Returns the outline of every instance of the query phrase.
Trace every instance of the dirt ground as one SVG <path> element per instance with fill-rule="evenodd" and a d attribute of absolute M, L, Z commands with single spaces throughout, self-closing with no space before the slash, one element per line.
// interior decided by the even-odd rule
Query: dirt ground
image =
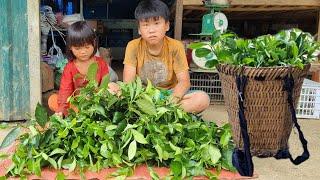
<path fill-rule="evenodd" d="M 254 157 L 253 159 L 255 171 L 258 175 L 260 180 L 320 180 L 320 120 L 300 119 L 298 120 L 306 139 L 308 142 L 308 146 L 310 154 L 310 159 L 301 164 L 296 166 L 291 163 L 289 159 L 285 160 L 277 160 L 273 158 L 258 158 Z M 203 114 L 203 118 L 206 120 L 213 120 L 220 124 L 224 123 L 228 121 L 228 116 L 224 105 L 211 105 Z M 293 130 L 289 140 L 289 144 L 290 150 L 294 157 L 301 155 L 302 151 L 301 144 L 299 140 L 297 131 Z"/>

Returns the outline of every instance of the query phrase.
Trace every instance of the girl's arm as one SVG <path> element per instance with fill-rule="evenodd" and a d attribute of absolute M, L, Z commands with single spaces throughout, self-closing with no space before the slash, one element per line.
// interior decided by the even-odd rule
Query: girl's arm
<path fill-rule="evenodd" d="M 73 76 L 71 71 L 70 66 L 66 66 L 63 72 L 61 79 L 59 92 L 58 99 L 58 112 L 62 113 L 65 115 L 67 115 L 67 109 L 69 108 L 69 104 L 67 101 L 67 99 L 71 96 L 75 89 L 73 81 Z"/>

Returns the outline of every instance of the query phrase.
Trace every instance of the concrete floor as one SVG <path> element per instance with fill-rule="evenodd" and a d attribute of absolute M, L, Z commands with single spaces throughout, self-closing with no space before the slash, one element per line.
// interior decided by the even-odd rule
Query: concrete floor
<path fill-rule="evenodd" d="M 308 142 L 308 146 L 310 154 L 310 159 L 301 164 L 296 166 L 291 163 L 289 159 L 285 160 L 277 160 L 273 158 L 258 158 L 254 157 L 253 159 L 255 170 L 259 177 L 258 180 L 319 180 L 320 178 L 320 120 L 300 119 L 298 120 L 306 139 Z M 217 122 L 217 124 L 222 124 L 228 122 L 228 116 L 224 105 L 211 105 L 203 114 L 203 118 L 206 120 L 212 120 Z M 294 129 L 290 137 L 289 142 L 290 150 L 294 158 L 302 153 L 302 149 L 301 144 L 299 140 L 297 131 Z"/>

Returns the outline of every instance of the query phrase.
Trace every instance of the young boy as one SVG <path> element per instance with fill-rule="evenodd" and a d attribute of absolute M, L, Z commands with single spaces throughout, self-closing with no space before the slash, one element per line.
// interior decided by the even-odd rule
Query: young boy
<path fill-rule="evenodd" d="M 135 12 L 135 17 L 138 21 L 139 33 L 142 37 L 131 41 L 127 44 L 124 62 L 123 82 L 130 82 L 134 80 L 136 75 L 140 76 L 143 81 L 146 82 L 148 78 L 156 87 L 167 89 L 172 93 L 172 101 L 176 103 L 180 103 L 182 108 L 188 112 L 197 113 L 206 109 L 209 105 L 210 100 L 207 94 L 201 91 L 188 92 L 190 85 L 190 80 L 187 61 L 183 44 L 180 42 L 166 36 L 166 33 L 169 29 L 169 10 L 166 4 L 160 0 L 143 0 L 137 5 Z"/>

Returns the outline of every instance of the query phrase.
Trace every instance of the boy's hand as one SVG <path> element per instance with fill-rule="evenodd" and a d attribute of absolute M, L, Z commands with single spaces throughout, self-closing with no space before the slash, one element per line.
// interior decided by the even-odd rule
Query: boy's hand
<path fill-rule="evenodd" d="M 171 95 L 169 100 L 171 103 L 178 104 L 179 104 L 182 98 L 181 98 L 177 96 L 172 95 L 172 97 Z"/>
<path fill-rule="evenodd" d="M 112 94 L 117 94 L 115 95 L 119 96 L 121 95 L 121 91 L 119 85 L 113 82 L 110 82 L 108 85 L 108 91 Z"/>

